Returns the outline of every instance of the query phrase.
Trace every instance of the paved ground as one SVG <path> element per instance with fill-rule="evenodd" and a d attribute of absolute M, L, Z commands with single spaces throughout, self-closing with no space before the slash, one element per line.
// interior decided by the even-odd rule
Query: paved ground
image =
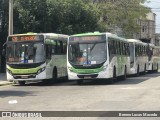
<path fill-rule="evenodd" d="M 75 81 L 63 82 L 52 84 L 46 85 L 40 82 L 36 83 L 27 84 L 24 86 L 14 85 L 0 86 L 0 110 L 9 111 L 50 111 L 160 111 L 160 73 L 155 73 L 151 74 L 142 75 L 138 77 L 130 77 L 126 79 L 128 80 L 122 81 L 118 81 L 112 84 L 109 84 L 105 81 L 87 81 L 81 86 L 77 85 Z M 41 120 L 88 120 L 147 120 L 159 120 L 160 118 L 130 118 L 126 117 L 120 118 L 119 117 L 113 118 L 94 118 L 86 117 L 88 118 L 81 117 L 77 118 L 73 117 L 69 117 L 65 118 L 42 118 Z M 1 83 L 3 82 L 7 83 L 6 79 L 5 74 L 0 74 Z M 13 120 L 20 120 L 23 118 L 16 118 Z M 4 118 L 1 120 L 9 120 L 8 118 Z"/>
<path fill-rule="evenodd" d="M 4 73 L 0 73 L 0 86 L 2 86 L 12 84 L 12 83 L 7 81 L 6 78 L 6 74 Z"/>

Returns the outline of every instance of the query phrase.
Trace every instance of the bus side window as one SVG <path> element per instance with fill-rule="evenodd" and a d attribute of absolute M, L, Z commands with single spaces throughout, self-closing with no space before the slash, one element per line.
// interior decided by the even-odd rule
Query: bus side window
<path fill-rule="evenodd" d="M 125 48 L 125 43 L 123 41 L 122 46 L 123 46 L 122 49 L 123 47 L 122 52 L 123 50 L 122 54 L 125 55 L 126 55 Z"/>
<path fill-rule="evenodd" d="M 137 45 L 137 56 L 140 56 L 140 47 L 141 46 Z"/>
<path fill-rule="evenodd" d="M 56 41 L 56 53 L 55 54 L 61 53 L 60 52 L 60 42 L 58 41 Z"/>
<path fill-rule="evenodd" d="M 118 45 L 118 41 L 115 40 L 115 44 L 116 54 L 117 56 L 119 54 Z"/>
<path fill-rule="evenodd" d="M 108 42 L 109 54 L 110 57 L 113 53 L 113 41 L 111 37 L 110 40 Z"/>
<path fill-rule="evenodd" d="M 122 47 L 121 49 L 122 46 L 120 41 L 118 41 L 119 45 L 118 43 L 119 51 L 119 55 L 122 55 Z"/>
<path fill-rule="evenodd" d="M 63 42 L 63 54 L 66 54 L 67 50 L 67 42 Z"/>
<path fill-rule="evenodd" d="M 113 40 L 113 41 L 113 54 L 116 55 L 116 48 L 115 45 L 116 47 L 115 40 Z"/>
<path fill-rule="evenodd" d="M 67 49 L 67 45 L 66 42 L 62 41 L 60 41 L 60 54 L 66 54 Z"/>
<path fill-rule="evenodd" d="M 139 55 L 137 54 L 138 50 L 137 49 L 137 45 L 135 45 L 135 56 Z"/>
<path fill-rule="evenodd" d="M 51 59 L 52 50 L 52 46 L 50 45 L 46 45 L 46 57 L 47 59 Z"/>
<path fill-rule="evenodd" d="M 125 51 L 127 51 L 127 55 L 130 56 L 131 52 L 130 54 L 129 44 L 127 44 L 126 48 L 127 46 L 127 50 Z"/>

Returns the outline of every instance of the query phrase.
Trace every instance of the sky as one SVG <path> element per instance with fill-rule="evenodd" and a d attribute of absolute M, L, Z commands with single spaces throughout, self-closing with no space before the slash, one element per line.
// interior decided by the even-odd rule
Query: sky
<path fill-rule="evenodd" d="M 156 15 L 156 33 L 160 33 L 160 0 L 150 0 L 150 3 L 145 3 L 145 5 L 151 8 L 153 13 L 157 14 Z"/>

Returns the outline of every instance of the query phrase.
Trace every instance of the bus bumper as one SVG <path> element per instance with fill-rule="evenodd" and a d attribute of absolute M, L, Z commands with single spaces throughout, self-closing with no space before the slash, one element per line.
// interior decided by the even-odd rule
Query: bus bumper
<path fill-rule="evenodd" d="M 7 72 L 6 71 L 7 75 L 7 80 L 10 81 L 36 81 L 46 79 L 46 74 L 44 70 L 42 73 L 41 71 L 41 73 L 37 75 L 37 74 L 23 75 L 12 75 Z"/>
<path fill-rule="evenodd" d="M 111 72 L 102 71 L 98 73 L 86 74 L 78 74 L 73 72 L 69 72 L 68 75 L 68 80 L 73 80 L 86 79 L 105 79 L 113 77 L 112 76 L 108 74 Z"/>

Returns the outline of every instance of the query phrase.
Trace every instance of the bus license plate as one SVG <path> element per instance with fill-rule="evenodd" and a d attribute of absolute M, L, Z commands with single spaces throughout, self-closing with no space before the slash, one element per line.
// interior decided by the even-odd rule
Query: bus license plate
<path fill-rule="evenodd" d="M 22 79 L 27 79 L 29 77 L 27 76 L 21 76 Z"/>
<path fill-rule="evenodd" d="M 91 76 L 84 76 L 84 79 L 91 79 Z"/>

